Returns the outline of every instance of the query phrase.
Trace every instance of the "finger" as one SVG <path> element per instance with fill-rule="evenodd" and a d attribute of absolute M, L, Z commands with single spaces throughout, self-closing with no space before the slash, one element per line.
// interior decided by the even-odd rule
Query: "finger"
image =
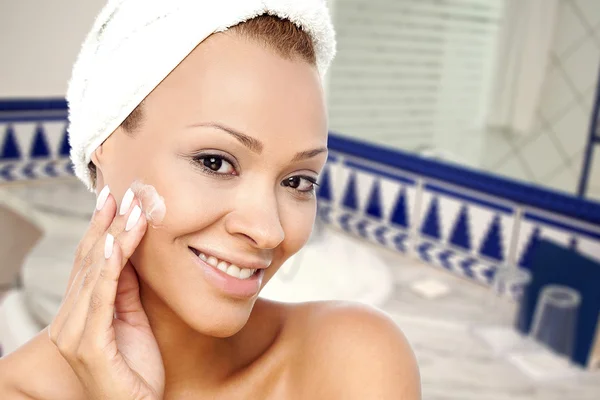
<path fill-rule="evenodd" d="M 121 272 L 117 288 L 117 292 L 115 302 L 115 317 L 133 326 L 149 326 L 149 321 L 141 302 L 139 290 L 139 282 L 137 274 L 132 264 L 127 262 Z"/>
<path fill-rule="evenodd" d="M 57 315 L 48 330 L 51 340 L 56 341 L 59 334 L 69 315 L 74 307 L 76 302 L 80 304 L 87 302 L 90 295 L 88 292 L 94 287 L 99 271 L 98 260 L 102 260 L 103 248 L 107 231 L 120 232 L 124 230 L 128 219 L 140 202 L 127 193 L 132 193 L 129 189 L 121 202 L 121 208 L 127 213 L 123 215 L 119 214 L 115 215 L 117 208 L 116 200 L 105 187 L 98 197 L 96 211 L 89 228 L 81 242 L 69 282 L 67 292 Z M 130 243 L 139 242 L 140 237 L 133 240 L 121 237 L 120 240 L 126 239 L 129 254 L 133 251 Z M 95 238 L 94 246 L 89 250 L 88 246 Z M 87 252 L 83 258 L 79 259 L 83 250 Z M 132 234 L 140 234 L 139 230 Z M 101 233 L 100 238 L 96 237 Z M 84 312 L 88 309 L 84 307 Z"/>
<path fill-rule="evenodd" d="M 106 226 L 102 226 L 103 230 L 101 234 L 96 240 L 94 249 L 89 250 L 81 262 L 81 267 L 79 272 L 74 276 L 73 281 L 76 285 L 70 285 L 81 288 L 81 281 L 88 278 L 95 282 L 96 274 L 87 270 L 98 264 L 95 260 L 99 260 L 103 251 L 104 241 L 107 232 L 117 239 L 127 243 L 127 249 L 132 252 L 135 248 L 131 249 L 131 243 L 138 242 L 140 238 L 135 238 L 132 240 L 128 240 L 128 234 L 124 237 L 120 235 L 126 228 L 128 222 L 132 220 L 136 221 L 139 217 L 141 213 L 138 200 L 133 197 L 132 191 L 128 189 L 121 203 L 120 209 L 125 211 L 125 215 L 120 213 L 115 216 L 114 212 L 116 209 L 116 203 L 114 203 L 114 207 L 110 224 Z M 139 230 L 133 234 L 140 234 Z"/>
<path fill-rule="evenodd" d="M 116 239 L 112 234 L 107 233 L 102 246 L 98 244 L 92 251 L 97 261 L 84 275 L 76 301 L 68 318 L 69 330 L 68 337 L 76 337 L 86 330 L 86 324 L 95 321 L 91 332 L 106 333 L 112 324 L 117 287 L 121 270 L 137 247 L 146 230 L 147 223 L 137 204 L 128 213 L 115 219 L 114 225 L 123 225 L 130 230 L 123 230 Z"/>
<path fill-rule="evenodd" d="M 90 296 L 87 319 L 86 323 L 85 330 L 94 334 L 105 334 L 112 329 L 115 310 L 115 301 L 119 279 L 124 263 L 122 263 L 122 249 L 118 242 L 111 243 L 110 236 L 107 236 L 105 259 L 94 288 Z"/>
<path fill-rule="evenodd" d="M 118 212 L 111 224 L 109 228 L 109 232 L 114 236 L 117 237 L 118 234 L 125 229 L 125 225 L 128 217 L 134 209 L 135 207 L 141 204 L 130 187 L 125 193 L 121 202 L 119 208 Z"/>
<path fill-rule="evenodd" d="M 113 222 L 116 213 L 117 207 L 116 201 L 108 186 L 105 186 L 98 195 L 96 203 L 96 207 L 88 228 L 78 246 L 76 251 L 74 264 L 75 268 L 71 272 L 67 287 L 67 291 L 70 288 L 75 276 L 80 269 L 85 269 L 85 259 L 88 255 L 90 251 L 96 243 L 105 233 Z"/>
<path fill-rule="evenodd" d="M 96 207 L 88 228 L 81 240 L 77 248 L 72 269 L 68 280 L 66 292 L 63 297 L 63 301 L 56 316 L 51 324 L 48 328 L 48 333 L 51 339 L 55 342 L 60 331 L 70 311 L 71 306 L 78 294 L 82 279 L 91 279 L 89 272 L 94 260 L 91 250 L 95 244 L 106 232 L 113 220 L 117 209 L 116 201 L 110 192 L 110 190 L 107 185 L 100 193 L 97 198 Z"/>
<path fill-rule="evenodd" d="M 74 303 L 69 311 L 66 319 L 58 334 L 55 342 L 63 355 L 70 360 L 81 362 L 83 356 L 78 352 L 83 338 L 83 333 L 90 314 L 96 312 L 100 307 L 100 298 L 94 293 L 97 282 L 100 277 L 95 276 L 95 269 L 102 271 L 107 263 L 110 263 L 115 247 L 115 238 L 110 234 L 106 234 L 104 242 L 103 257 L 97 263 L 104 265 L 100 268 L 89 268 L 86 272 Z M 101 332 L 96 332 L 97 335 L 106 333 L 106 329 Z"/>
<path fill-rule="evenodd" d="M 105 233 L 95 246 L 84 258 L 81 264 L 81 268 L 74 277 L 70 288 L 57 316 L 48 330 L 51 339 L 56 343 L 66 321 L 71 318 L 71 313 L 75 322 L 85 319 L 92 299 L 92 291 L 96 284 L 103 263 L 104 247 L 107 237 L 116 237 L 110 233 Z M 128 202 L 130 207 L 121 207 L 126 213 L 115 216 L 107 231 L 118 233 L 117 240 L 122 250 L 121 262 L 123 266 L 137 247 L 147 228 L 147 222 L 143 216 L 137 199 L 127 200 L 127 194 L 121 204 L 126 206 Z M 73 336 L 81 331 L 81 323 L 73 322 L 74 326 L 70 327 Z"/>

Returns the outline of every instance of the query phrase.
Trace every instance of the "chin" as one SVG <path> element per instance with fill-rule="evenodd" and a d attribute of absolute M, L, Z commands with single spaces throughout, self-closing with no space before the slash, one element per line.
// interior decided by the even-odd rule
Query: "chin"
<path fill-rule="evenodd" d="M 177 316 L 187 325 L 192 329 L 197 332 L 214 337 L 225 338 L 233 336 L 239 332 L 245 326 L 249 319 L 256 300 L 256 298 L 247 300 L 234 300 L 206 294 L 203 296 L 180 298 L 177 305 L 173 305 L 172 309 Z"/>

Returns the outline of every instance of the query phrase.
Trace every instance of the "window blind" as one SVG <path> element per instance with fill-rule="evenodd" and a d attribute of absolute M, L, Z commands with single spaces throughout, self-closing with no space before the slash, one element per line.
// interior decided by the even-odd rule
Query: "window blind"
<path fill-rule="evenodd" d="M 437 147 L 448 149 L 462 140 L 482 123 L 489 89 L 497 36 L 503 9 L 503 0 L 336 0 L 334 6 L 334 22 L 337 34 L 338 52 L 330 71 L 328 86 L 328 99 L 331 129 L 342 134 L 408 150 Z"/>

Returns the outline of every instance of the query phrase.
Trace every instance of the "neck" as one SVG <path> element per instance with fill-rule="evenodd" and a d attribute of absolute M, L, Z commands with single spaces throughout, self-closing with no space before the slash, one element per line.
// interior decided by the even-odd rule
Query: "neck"
<path fill-rule="evenodd" d="M 238 334 L 228 338 L 218 338 L 206 335 L 194 330 L 175 314 L 171 308 L 146 284 L 140 280 L 140 298 L 149 320 L 161 353 L 165 369 L 167 387 L 172 386 L 189 386 L 192 382 L 194 386 L 211 387 L 218 387 L 239 368 L 239 361 L 236 357 L 239 339 Z"/>
<path fill-rule="evenodd" d="M 191 389 L 216 392 L 227 383 L 260 365 L 270 350 L 275 348 L 281 333 L 285 318 L 277 304 L 263 300 L 257 300 L 248 322 L 238 333 L 230 337 L 222 338 L 207 335 L 193 329 L 184 321 L 144 282 L 140 278 L 140 296 L 161 353 L 165 369 L 166 388 L 175 392 Z"/>

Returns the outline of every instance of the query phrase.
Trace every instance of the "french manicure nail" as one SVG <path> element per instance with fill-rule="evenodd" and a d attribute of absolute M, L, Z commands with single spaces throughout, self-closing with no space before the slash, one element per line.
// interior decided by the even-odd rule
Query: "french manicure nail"
<path fill-rule="evenodd" d="M 97 210 L 101 210 L 105 204 L 109 194 L 110 194 L 110 190 L 108 185 L 106 185 L 99 194 L 97 199 L 96 208 Z"/>
<path fill-rule="evenodd" d="M 130 189 L 128 189 L 125 194 L 122 200 L 119 214 L 121 215 L 125 215 L 129 209 L 132 203 L 134 196 L 134 192 Z"/>
<path fill-rule="evenodd" d="M 137 223 L 141 215 L 141 209 L 137 204 L 132 211 L 127 221 L 125 231 L 130 231 Z"/>
<path fill-rule="evenodd" d="M 114 241 L 114 236 L 109 233 L 108 233 L 106 237 L 104 252 L 105 259 L 109 259 L 111 256 L 113 251 Z"/>

